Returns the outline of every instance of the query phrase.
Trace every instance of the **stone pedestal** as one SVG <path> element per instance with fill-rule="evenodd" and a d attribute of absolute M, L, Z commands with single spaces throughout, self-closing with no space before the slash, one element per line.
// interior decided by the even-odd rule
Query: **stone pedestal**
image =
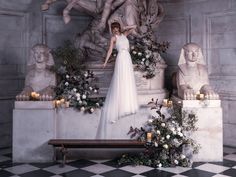
<path fill-rule="evenodd" d="M 193 159 L 195 162 L 200 161 L 208 161 L 206 162 L 215 161 L 223 161 L 223 125 L 222 114 L 221 101 L 219 100 L 182 100 L 175 97 L 173 97 L 173 100 L 175 104 L 177 104 L 181 107 L 182 111 L 192 111 L 197 114 L 198 121 L 196 125 L 198 129 L 192 136 L 201 146 L 201 148 L 198 154 L 194 155 L 194 159 Z"/>
<path fill-rule="evenodd" d="M 167 66 L 168 65 L 163 64 L 159 64 L 158 66 L 157 64 L 157 71 L 156 76 L 150 79 L 147 79 L 142 76 L 145 74 L 139 71 L 134 71 L 138 95 L 138 101 L 140 105 L 146 105 L 152 98 L 160 100 L 162 100 L 166 97 L 168 93 L 167 92 L 164 88 L 164 71 Z M 105 97 L 110 84 L 111 79 L 113 74 L 114 67 L 114 63 L 108 63 L 106 67 L 104 68 L 103 69 L 103 64 L 100 62 L 89 62 L 87 65 L 88 69 L 89 69 L 94 72 L 96 76 L 98 79 L 97 83 L 96 83 L 100 89 L 100 96 L 101 96 Z"/>
<path fill-rule="evenodd" d="M 47 144 L 49 139 L 55 138 L 55 110 L 52 101 L 21 101 L 15 101 L 15 108 L 13 111 L 13 162 L 45 162 L 52 161 L 53 151 L 52 147 Z"/>

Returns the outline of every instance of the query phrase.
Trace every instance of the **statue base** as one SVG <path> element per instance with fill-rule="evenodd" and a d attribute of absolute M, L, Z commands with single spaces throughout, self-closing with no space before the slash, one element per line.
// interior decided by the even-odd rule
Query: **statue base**
<path fill-rule="evenodd" d="M 173 96 L 172 99 L 175 105 L 177 105 L 181 107 L 182 111 L 188 111 L 195 113 L 198 119 L 196 126 L 198 129 L 197 131 L 193 133 L 192 138 L 197 141 L 196 142 L 200 144 L 201 148 L 200 147 L 199 153 L 193 156 L 193 161 L 198 162 L 223 161 L 223 125 L 222 114 L 221 101 L 219 100 L 183 100 Z"/>

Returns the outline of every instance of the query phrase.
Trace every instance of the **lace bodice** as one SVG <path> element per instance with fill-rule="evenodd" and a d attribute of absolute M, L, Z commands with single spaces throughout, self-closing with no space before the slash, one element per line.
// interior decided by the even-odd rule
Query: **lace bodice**
<path fill-rule="evenodd" d="M 116 35 L 116 49 L 119 51 L 117 52 L 124 50 L 129 51 L 129 42 L 126 36 L 122 34 L 120 35 Z"/>

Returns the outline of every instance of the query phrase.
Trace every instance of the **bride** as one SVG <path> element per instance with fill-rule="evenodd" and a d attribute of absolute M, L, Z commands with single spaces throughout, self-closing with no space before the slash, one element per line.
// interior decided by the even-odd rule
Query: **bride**
<path fill-rule="evenodd" d="M 117 57 L 116 59 L 114 73 L 111 82 L 102 111 L 96 137 L 98 139 L 107 139 L 107 124 L 113 124 L 121 118 L 135 113 L 138 111 L 137 94 L 135 81 L 133 67 L 129 50 L 129 42 L 127 37 L 135 28 L 135 26 L 127 26 L 125 31 L 122 34 L 120 25 L 117 21 L 111 24 L 111 30 L 113 35 L 110 41 L 110 44 L 105 61 L 102 68 L 106 67 L 107 62 L 111 55 L 114 45 L 118 51 Z"/>

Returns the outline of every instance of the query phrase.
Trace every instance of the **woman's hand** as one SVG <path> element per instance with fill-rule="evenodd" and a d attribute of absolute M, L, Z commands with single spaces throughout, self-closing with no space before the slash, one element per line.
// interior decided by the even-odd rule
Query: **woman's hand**
<path fill-rule="evenodd" d="M 104 61 L 103 68 L 105 68 L 107 63 L 105 62 Z"/>

